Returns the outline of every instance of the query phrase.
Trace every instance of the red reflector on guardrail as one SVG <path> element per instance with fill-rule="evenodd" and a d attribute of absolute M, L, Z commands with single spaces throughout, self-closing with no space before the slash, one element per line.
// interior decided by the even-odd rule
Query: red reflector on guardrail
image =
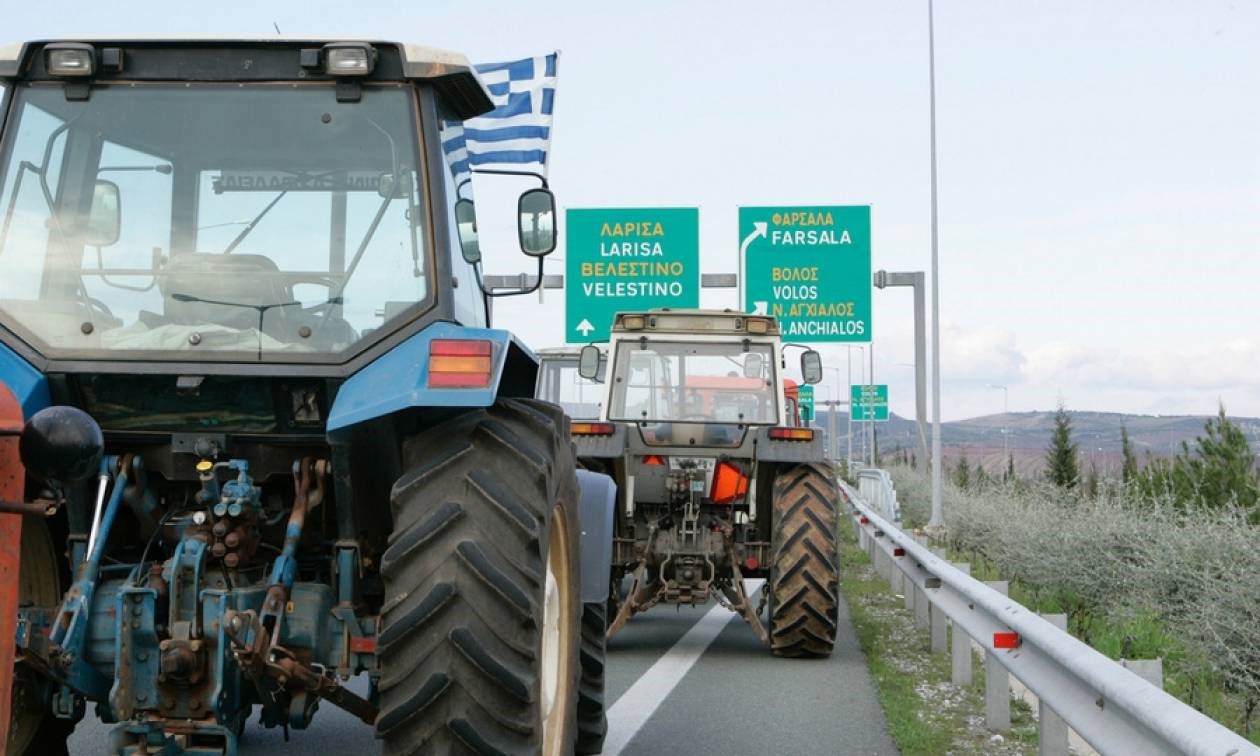
<path fill-rule="evenodd" d="M 893 557 L 901 557 L 905 555 L 905 550 L 901 547 L 894 547 L 893 552 Z"/>
<path fill-rule="evenodd" d="M 868 517 L 864 516 L 860 516 L 859 521 L 861 524 L 869 524 L 870 521 Z"/>
<path fill-rule="evenodd" d="M 1019 647 L 1021 640 L 1019 634 L 1015 632 L 995 632 L 993 635 L 993 647 L 996 649 L 1014 649 Z"/>

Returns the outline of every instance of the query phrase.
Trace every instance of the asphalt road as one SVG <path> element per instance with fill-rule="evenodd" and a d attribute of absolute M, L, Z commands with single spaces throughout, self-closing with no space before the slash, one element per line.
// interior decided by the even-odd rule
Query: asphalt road
<path fill-rule="evenodd" d="M 742 620 L 714 605 L 696 608 L 659 607 L 634 619 L 610 642 L 606 700 L 610 703 L 610 729 L 605 754 L 686 754 L 690 756 L 757 754 L 897 754 L 844 606 L 841 611 L 841 630 L 834 655 L 826 660 L 787 660 L 772 657 Z M 280 729 L 266 730 L 251 720 L 240 746 L 242 756 L 253 754 L 377 753 L 378 747 L 367 725 L 325 703 L 308 731 L 293 731 L 287 745 Z M 93 719 L 80 724 L 70 742 L 71 755 L 104 754 L 110 727 Z"/>

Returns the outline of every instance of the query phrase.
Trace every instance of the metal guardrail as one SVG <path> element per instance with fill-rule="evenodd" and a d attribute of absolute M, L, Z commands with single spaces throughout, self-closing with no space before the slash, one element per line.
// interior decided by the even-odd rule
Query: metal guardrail
<path fill-rule="evenodd" d="M 877 570 L 912 594 L 916 610 L 926 607 L 934 650 L 944 650 L 946 625 L 952 625 L 957 649 L 959 631 L 983 647 L 987 666 L 990 658 L 1023 683 L 1048 708 L 1101 754 L 1200 754 L 1204 756 L 1231 756 L 1260 753 L 1258 747 L 1065 632 L 1033 612 L 942 559 L 897 526 L 849 486 L 841 484 L 853 508 L 854 528 Z M 963 639 L 969 669 L 972 643 Z M 1042 727 L 1049 718 L 1042 714 Z"/>
<path fill-rule="evenodd" d="M 873 507 L 877 513 L 885 519 L 899 526 L 902 524 L 900 506 L 897 500 L 897 495 L 888 472 L 882 469 L 866 468 L 858 471 L 859 494 L 868 505 Z"/>

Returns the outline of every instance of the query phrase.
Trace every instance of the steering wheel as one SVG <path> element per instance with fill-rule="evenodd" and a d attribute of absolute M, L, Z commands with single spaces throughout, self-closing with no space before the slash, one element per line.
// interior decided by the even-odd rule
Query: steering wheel
<path fill-rule="evenodd" d="M 123 325 L 123 320 L 115 316 L 106 304 L 99 299 L 88 296 L 85 291 L 84 298 L 89 311 L 89 315 L 99 315 L 101 320 L 109 328 L 116 328 Z"/>

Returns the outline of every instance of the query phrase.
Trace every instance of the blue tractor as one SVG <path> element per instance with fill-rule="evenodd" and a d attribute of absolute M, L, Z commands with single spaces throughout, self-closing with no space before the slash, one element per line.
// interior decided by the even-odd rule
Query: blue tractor
<path fill-rule="evenodd" d="M 338 706 L 374 727 L 386 753 L 597 753 L 603 738 L 603 622 L 582 622 L 583 607 L 606 601 L 614 488 L 608 477 L 576 472 L 567 416 L 554 405 L 533 399 L 538 360 L 509 331 L 491 329 L 467 165 L 459 160 L 464 121 L 493 109 L 489 94 L 463 56 L 412 44 L 318 40 L 144 41 L 123 38 L 40 41 L 0 47 L 0 421 L 0 473 L 1 716 L 8 754 L 64 754 L 67 737 L 89 707 L 112 728 L 110 753 L 231 754 L 250 715 L 269 728 L 306 729 L 320 704 Z M 519 197 L 520 248 L 538 261 L 555 248 L 555 201 L 544 182 Z M 20 575 L 5 572 L 4 554 L 20 554 Z M 343 684 L 366 674 L 366 687 Z"/>

